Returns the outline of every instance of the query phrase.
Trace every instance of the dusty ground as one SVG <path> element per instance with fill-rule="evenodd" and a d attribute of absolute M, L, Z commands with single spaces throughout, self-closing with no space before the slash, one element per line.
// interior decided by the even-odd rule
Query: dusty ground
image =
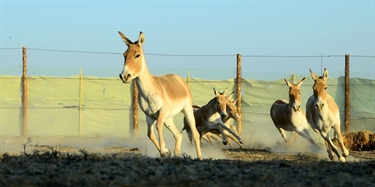
<path fill-rule="evenodd" d="M 13 139 L 2 138 L 2 151 L 0 169 L 0 186 L 4 187 L 9 186 L 204 186 L 344 186 L 375 186 L 375 151 L 352 151 L 347 163 L 328 160 L 325 151 L 319 151 L 315 153 L 289 151 L 284 153 L 285 148 L 258 148 L 230 149 L 226 147 L 216 147 L 218 152 L 223 154 L 215 158 L 206 158 L 202 161 L 196 160 L 194 154 L 190 155 L 185 154 L 178 158 L 163 158 L 147 156 L 142 148 L 135 147 L 113 146 L 105 144 L 99 147 L 85 145 L 73 146 L 69 143 L 61 145 L 54 142 L 46 143 L 41 143 L 34 139 L 30 142 L 23 138 L 19 139 L 17 144 L 12 144 Z M 202 146 L 202 150 L 208 149 L 206 144 Z M 18 152 L 13 150 L 18 148 Z"/>

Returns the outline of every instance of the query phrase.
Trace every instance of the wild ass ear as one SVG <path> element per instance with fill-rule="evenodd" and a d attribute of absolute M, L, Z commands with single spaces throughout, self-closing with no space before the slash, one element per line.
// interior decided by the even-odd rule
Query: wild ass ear
<path fill-rule="evenodd" d="M 305 77 L 297 83 L 296 86 L 300 87 L 303 82 L 305 79 Z"/>
<path fill-rule="evenodd" d="M 224 91 L 221 93 L 225 95 L 227 90 L 227 86 Z"/>
<path fill-rule="evenodd" d="M 145 40 L 145 38 L 143 32 L 140 32 L 140 34 L 138 40 L 138 44 L 143 45 L 143 44 Z"/>
<path fill-rule="evenodd" d="M 310 69 L 309 69 L 312 77 L 314 81 L 318 79 L 320 77 L 318 76 Z"/>
<path fill-rule="evenodd" d="M 118 31 L 119 34 L 123 40 L 126 44 L 128 46 L 133 43 L 133 42 L 126 37 L 122 32 Z"/>
<path fill-rule="evenodd" d="M 213 88 L 215 96 L 218 96 L 219 95 L 218 90 L 217 92 L 215 88 Z"/>
<path fill-rule="evenodd" d="M 234 90 L 230 95 L 226 96 L 226 98 L 228 98 L 232 97 L 235 92 Z"/>
<path fill-rule="evenodd" d="M 322 79 L 325 80 L 328 78 L 328 72 L 327 68 L 324 68 L 324 73 L 323 71 Z"/>
<path fill-rule="evenodd" d="M 237 97 L 232 103 L 235 104 L 237 103 L 238 99 Z"/>
<path fill-rule="evenodd" d="M 284 81 L 285 81 L 287 86 L 290 87 L 291 87 L 291 83 L 289 83 L 284 77 Z"/>

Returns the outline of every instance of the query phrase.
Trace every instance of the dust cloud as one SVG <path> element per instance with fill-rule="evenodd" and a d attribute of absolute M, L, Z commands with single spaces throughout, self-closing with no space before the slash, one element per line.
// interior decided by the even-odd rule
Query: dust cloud
<path fill-rule="evenodd" d="M 158 157 L 161 155 L 143 130 L 136 133 L 131 133 L 129 137 L 67 137 L 58 136 L 44 137 L 37 136 L 33 137 L 13 136 L 1 136 L 0 150 L 1 154 L 5 153 L 12 154 L 19 154 L 24 151 L 31 152 L 31 146 L 59 146 L 74 147 L 84 149 L 86 148 L 101 154 L 106 154 L 109 148 L 114 147 L 135 148 L 139 149 L 142 155 L 150 157 Z M 241 136 L 244 142 L 242 148 L 247 149 L 266 149 L 276 153 L 316 153 L 325 158 L 328 157 L 322 142 L 316 135 L 312 137 L 316 139 L 321 148 L 320 150 L 313 146 L 306 140 L 297 135 L 291 136 L 292 133 L 287 132 L 287 136 L 291 140 L 287 143 L 285 143 L 278 131 L 273 125 L 268 122 L 259 122 L 248 125 L 244 124 Z M 203 158 L 208 159 L 225 159 L 226 157 L 221 149 L 236 149 L 240 148 L 236 143 L 230 140 L 232 147 L 228 145 L 223 145 L 219 137 L 212 143 L 202 139 L 201 147 Z M 194 145 L 188 139 L 186 132 L 182 132 L 183 140 L 182 138 L 181 153 L 184 156 L 189 156 L 194 159 L 196 156 L 196 150 Z M 171 132 L 164 129 L 164 138 L 167 148 L 173 156 L 175 140 Z M 32 142 L 27 142 L 29 137 Z M 312 135 L 316 133 L 309 131 Z"/>

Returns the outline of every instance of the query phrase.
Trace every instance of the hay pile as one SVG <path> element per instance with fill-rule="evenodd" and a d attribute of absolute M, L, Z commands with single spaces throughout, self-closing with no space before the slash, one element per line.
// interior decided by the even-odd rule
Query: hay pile
<path fill-rule="evenodd" d="M 375 150 L 375 133 L 370 131 L 360 131 L 358 132 L 352 132 L 343 134 L 344 138 L 344 144 L 349 150 L 362 151 L 368 151 Z"/>

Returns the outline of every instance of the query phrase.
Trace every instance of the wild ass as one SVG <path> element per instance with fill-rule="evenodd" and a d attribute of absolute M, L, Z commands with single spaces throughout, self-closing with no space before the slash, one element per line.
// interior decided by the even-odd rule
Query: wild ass
<path fill-rule="evenodd" d="M 314 81 L 313 90 L 313 95 L 309 97 L 309 98 L 306 104 L 306 110 L 307 120 L 310 124 L 314 131 L 318 133 L 322 136 L 325 141 L 327 152 L 330 159 L 333 160 L 332 149 L 342 163 L 346 161 L 345 157 L 349 156 L 349 152 L 346 148 L 343 143 L 343 139 L 340 128 L 340 120 L 339 109 L 332 96 L 328 94 L 327 89 L 327 85 L 326 81 L 328 76 L 328 70 L 325 68 L 322 76 L 318 76 L 310 69 L 311 75 Z M 331 140 L 329 136 L 329 131 L 333 128 L 334 132 L 337 136 L 340 147 L 342 152 L 342 156 L 340 155 L 338 150 Z"/>
<path fill-rule="evenodd" d="M 242 139 L 229 128 L 225 125 L 222 119 L 226 119 L 228 115 L 227 114 L 227 102 L 228 98 L 224 95 L 227 89 L 222 93 L 218 92 L 214 89 L 215 97 L 209 101 L 206 105 L 200 107 L 196 105 L 193 107 L 195 108 L 194 113 L 196 126 L 201 138 L 204 134 L 208 132 L 212 132 L 215 134 L 221 134 L 223 144 L 225 145 L 227 144 L 227 140 L 226 136 L 237 141 L 242 143 Z M 183 130 L 186 129 L 188 136 L 191 141 L 191 132 L 189 128 L 186 123 L 186 119 L 184 117 L 184 123 L 185 125 Z"/>
<path fill-rule="evenodd" d="M 146 64 L 143 48 L 144 39 L 144 35 L 141 31 L 137 41 L 133 42 L 127 38 L 124 34 L 119 31 L 121 37 L 128 47 L 128 48 L 124 53 L 124 66 L 123 70 L 119 76 L 124 83 L 128 83 L 133 79 L 138 88 L 139 92 L 138 96 L 139 100 L 139 105 L 141 109 L 145 114 L 148 127 L 147 135 L 154 144 L 162 156 L 169 155 L 169 150 L 165 147 L 165 143 L 163 137 L 163 124 L 171 131 L 175 139 L 174 155 L 179 156 L 181 147 L 182 135 L 176 127 L 173 121 L 173 116 L 180 112 L 184 114 L 190 127 L 195 144 L 197 157 L 202 160 L 199 135 L 195 125 L 194 115 L 192 105 L 192 97 L 190 89 L 184 79 L 174 74 L 170 74 L 159 76 L 155 76 L 151 75 Z M 157 141 L 153 131 L 153 125 L 156 121 L 156 130 L 158 131 L 159 141 Z"/>
<path fill-rule="evenodd" d="M 238 109 L 236 105 L 237 101 L 238 98 L 237 98 L 233 101 L 232 101 L 228 98 L 232 96 L 234 92 L 232 92 L 232 94 L 228 96 L 227 97 L 227 109 L 228 117 L 224 119 L 223 120 L 224 124 L 231 129 L 235 134 L 239 135 L 237 131 L 237 127 L 231 124 L 230 123 L 230 119 L 232 119 L 236 121 L 238 121 L 239 117 Z M 242 147 L 243 142 L 233 138 L 232 139 L 229 135 L 228 137 L 230 138 L 240 146 L 241 149 Z M 229 144 L 231 148 L 232 146 L 228 140 L 228 144 Z"/>
<path fill-rule="evenodd" d="M 289 88 L 289 101 L 283 100 L 276 100 L 272 105 L 270 109 L 270 115 L 274 124 L 279 131 L 285 142 L 288 142 L 286 136 L 285 131 L 295 132 L 301 136 L 306 139 L 315 146 L 317 146 L 316 144 L 310 135 L 309 131 L 309 127 L 306 118 L 305 113 L 301 109 L 301 98 L 300 96 L 301 92 L 300 87 L 305 79 L 304 78 L 296 84 L 292 84 L 285 79 L 284 80 Z"/>
<path fill-rule="evenodd" d="M 222 119 L 225 124 L 231 119 L 234 119 L 236 122 L 239 118 L 239 115 L 238 110 L 236 105 L 237 101 L 237 97 L 234 101 L 231 101 L 230 99 L 234 93 L 234 90 L 230 95 L 226 96 L 227 102 L 227 112 L 228 114 L 226 118 Z M 230 126 L 233 131 L 236 128 L 232 125 L 229 125 L 229 124 L 226 126 Z M 236 134 L 238 133 L 236 132 L 235 132 Z M 235 128 L 232 128 L 233 127 Z"/>
<path fill-rule="evenodd" d="M 236 122 L 239 118 L 239 115 L 238 110 L 236 105 L 237 99 L 236 99 L 233 101 L 230 99 L 234 93 L 234 90 L 230 95 L 226 96 L 227 102 L 227 112 L 228 116 L 224 118 L 222 118 L 222 120 L 225 125 L 226 126 L 232 130 L 234 134 L 238 135 L 237 130 L 235 125 L 230 124 L 230 119 L 234 119 Z M 224 134 L 235 142 L 242 148 L 242 140 L 241 142 L 236 138 L 229 132 L 225 130 L 224 129 Z M 204 133 L 204 134 L 212 144 L 211 138 L 210 138 L 213 134 L 218 136 L 221 137 L 221 135 L 217 130 L 213 130 Z M 227 142 L 230 147 L 232 147 L 231 142 L 230 144 L 229 138 Z"/>

